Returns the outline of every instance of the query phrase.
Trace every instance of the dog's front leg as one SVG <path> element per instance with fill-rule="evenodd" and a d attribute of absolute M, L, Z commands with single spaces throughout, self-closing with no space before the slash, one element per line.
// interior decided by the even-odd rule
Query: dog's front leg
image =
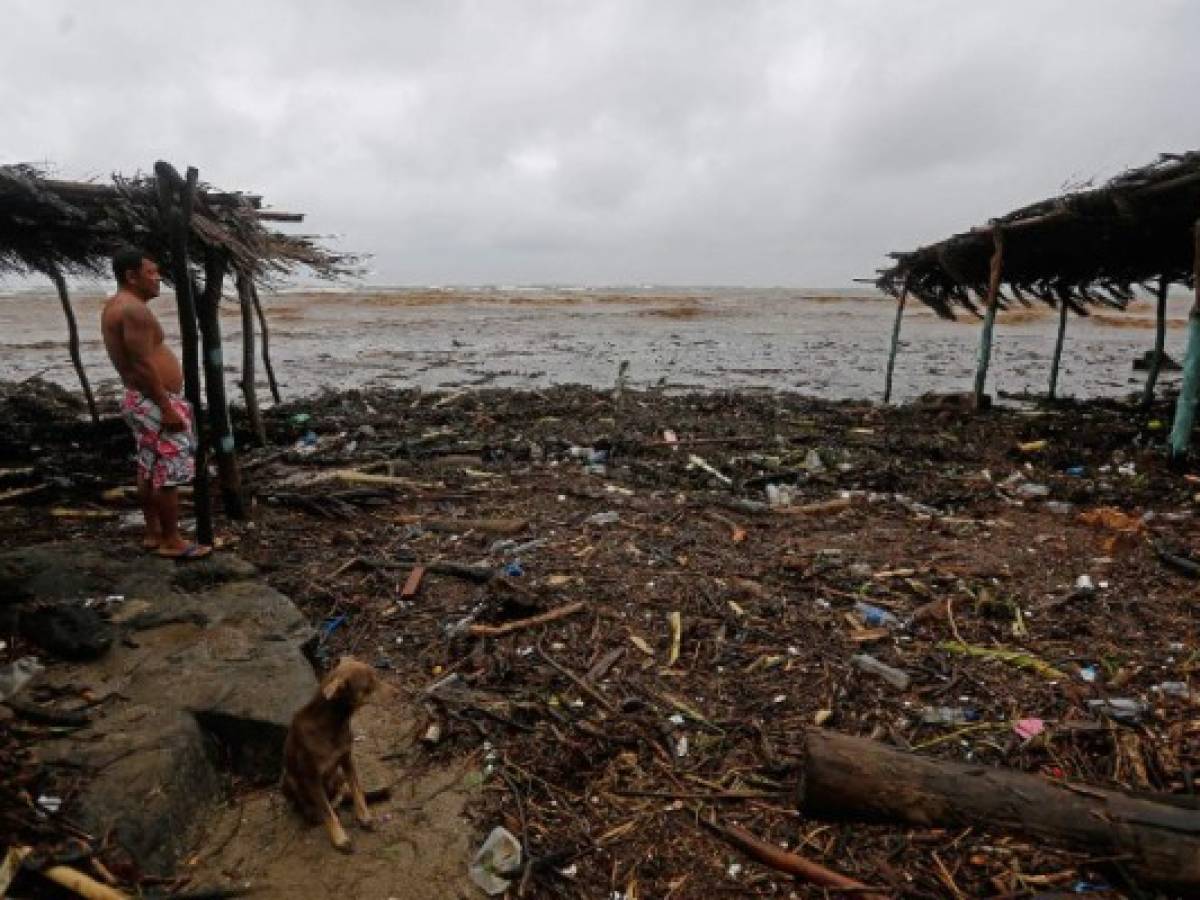
<path fill-rule="evenodd" d="M 343 764 L 343 768 L 353 803 L 355 818 L 359 825 L 365 829 L 373 829 L 374 821 L 368 808 L 358 774 L 351 755 L 347 754 Z"/>
<path fill-rule="evenodd" d="M 351 851 L 351 842 L 329 801 L 323 779 L 316 778 L 308 785 L 310 799 L 316 809 L 323 820 L 330 839 L 336 849 L 347 853 Z"/>

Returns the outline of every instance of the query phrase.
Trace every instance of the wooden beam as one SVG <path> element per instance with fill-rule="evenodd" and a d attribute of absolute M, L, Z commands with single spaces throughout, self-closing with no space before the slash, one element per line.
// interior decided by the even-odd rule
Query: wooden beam
<path fill-rule="evenodd" d="M 902 319 L 909 287 L 908 279 L 906 278 L 898 298 L 892 334 L 886 373 L 883 403 L 886 405 L 890 403 L 892 393 L 894 366 L 898 348 Z"/>
<path fill-rule="evenodd" d="M 246 515 L 236 454 L 236 446 L 230 422 L 224 382 L 224 364 L 219 315 L 220 297 L 229 259 L 228 253 L 221 248 L 205 247 L 205 282 L 198 313 L 203 351 L 202 355 L 210 432 L 219 472 L 223 504 L 226 515 L 234 519 L 244 519 Z"/>
<path fill-rule="evenodd" d="M 1057 384 L 1068 316 L 1070 305 L 1067 298 L 1067 292 L 1065 288 L 1060 292 L 1059 301 L 1059 323 L 1051 370 L 1048 395 L 1051 400 L 1056 399 Z"/>
<path fill-rule="evenodd" d="M 976 409 L 983 409 L 987 374 L 989 366 L 994 325 L 999 299 L 999 288 L 1003 266 L 1004 244 L 1004 229 L 997 227 L 992 231 L 994 248 L 990 263 L 990 273 L 987 298 L 987 307 L 981 337 L 974 393 L 974 397 Z"/>
<path fill-rule="evenodd" d="M 50 263 L 46 270 L 57 291 L 63 311 L 67 321 L 69 345 L 69 354 L 84 394 L 93 424 L 99 424 L 98 412 L 94 396 L 81 359 L 77 321 L 71 305 L 65 279 L 56 264 Z"/>
<path fill-rule="evenodd" d="M 266 446 L 266 434 L 257 399 L 255 371 L 255 323 L 253 303 L 251 292 L 252 277 L 242 271 L 236 273 L 236 286 L 240 304 L 242 332 L 242 362 L 240 384 L 251 429 L 255 436 L 259 446 Z"/>
<path fill-rule="evenodd" d="M 261 221 L 268 221 L 298 223 L 304 222 L 305 214 L 271 210 L 256 210 L 255 217 Z"/>
<path fill-rule="evenodd" d="M 1157 289 L 1156 331 L 1155 335 L 1154 354 L 1152 358 L 1142 399 L 1142 410 L 1149 411 L 1152 407 L 1156 385 L 1160 372 L 1165 345 L 1166 308 L 1169 280 L 1165 274 L 1160 276 Z"/>
<path fill-rule="evenodd" d="M 207 467 L 208 449 L 206 431 L 202 426 L 201 384 L 199 370 L 197 321 L 189 271 L 187 242 L 190 231 L 188 224 L 191 218 L 193 193 L 198 179 L 198 170 L 189 167 L 186 181 L 180 179 L 175 169 L 167 163 L 161 161 L 155 164 L 161 218 L 168 233 L 177 308 L 180 325 L 181 357 L 185 386 L 185 396 L 192 408 L 196 431 L 194 494 L 193 498 L 196 518 L 196 539 L 201 545 L 212 546 L 213 530 Z"/>
<path fill-rule="evenodd" d="M 252 280 L 249 287 L 261 333 L 262 341 L 262 358 L 273 400 L 276 405 L 281 404 L 281 397 L 270 356 L 269 349 L 269 328 L 256 286 Z"/>
<path fill-rule="evenodd" d="M 1193 226 L 1193 257 L 1195 296 L 1188 318 L 1188 335 L 1182 383 L 1176 405 L 1174 424 L 1170 436 L 1170 456 L 1174 459 L 1181 459 L 1189 448 L 1198 390 L 1200 386 L 1200 219 Z"/>

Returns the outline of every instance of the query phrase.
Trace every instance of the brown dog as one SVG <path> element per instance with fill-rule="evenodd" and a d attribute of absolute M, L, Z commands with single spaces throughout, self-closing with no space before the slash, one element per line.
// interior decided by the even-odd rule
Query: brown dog
<path fill-rule="evenodd" d="M 352 758 L 351 716 L 379 686 L 378 676 L 372 667 L 349 657 L 343 657 L 323 678 L 313 698 L 295 714 L 284 744 L 284 772 L 281 785 L 283 792 L 311 822 L 325 824 L 332 843 L 339 850 L 349 852 L 352 844 L 335 811 L 345 789 L 349 789 L 357 822 L 369 830 L 373 824 Z"/>

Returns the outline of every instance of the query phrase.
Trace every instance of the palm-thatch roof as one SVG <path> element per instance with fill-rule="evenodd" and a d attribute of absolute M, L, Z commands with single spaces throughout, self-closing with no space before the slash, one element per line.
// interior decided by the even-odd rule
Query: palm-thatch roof
<path fill-rule="evenodd" d="M 112 254 L 121 246 L 138 246 L 159 260 L 166 278 L 172 273 L 167 229 L 160 215 L 157 184 L 153 175 L 113 176 L 110 182 L 72 182 L 51 179 L 38 167 L 21 164 L 0 166 L 0 274 L 58 273 L 99 276 L 108 272 Z M 292 235 L 266 228 L 264 221 L 302 221 L 303 215 L 263 210 L 260 196 L 238 192 L 222 192 L 201 184 L 195 198 L 191 220 L 191 243 L 201 254 L 210 247 L 229 253 L 231 267 L 263 281 L 301 272 L 328 279 L 357 273 L 357 257 L 324 247 L 314 236 Z"/>
<path fill-rule="evenodd" d="M 956 306 L 977 313 L 976 301 L 986 296 L 996 228 L 1002 230 L 1004 247 L 1001 274 L 1001 305 L 1007 296 L 1028 304 L 1028 295 L 1053 305 L 1063 301 L 1082 313 L 1089 305 L 1102 304 L 1123 308 L 1132 297 L 1132 287 L 1165 278 L 1168 282 L 1193 283 L 1193 227 L 1200 217 L 1200 150 L 1179 154 L 1165 154 L 1151 164 L 1122 173 L 1098 188 L 1074 191 L 1014 211 L 971 230 L 911 251 L 890 254 L 895 264 L 879 271 L 875 284 L 895 297 L 905 289 L 944 317 L 953 319 Z"/>

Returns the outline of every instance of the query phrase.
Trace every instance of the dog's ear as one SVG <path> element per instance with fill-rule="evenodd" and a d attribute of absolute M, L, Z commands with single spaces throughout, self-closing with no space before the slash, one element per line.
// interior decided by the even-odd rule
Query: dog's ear
<path fill-rule="evenodd" d="M 347 683 L 344 673 L 335 670 L 331 673 L 326 682 L 321 688 L 321 692 L 325 699 L 330 701 L 343 691 Z"/>

